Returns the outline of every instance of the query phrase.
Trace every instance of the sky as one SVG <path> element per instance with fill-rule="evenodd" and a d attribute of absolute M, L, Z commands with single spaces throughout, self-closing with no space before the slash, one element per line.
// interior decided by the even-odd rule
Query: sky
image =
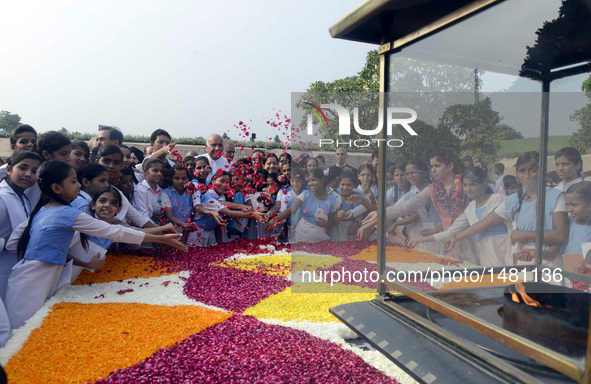
<path fill-rule="evenodd" d="M 241 120 L 261 139 L 276 136 L 278 130 L 265 123 L 279 112 L 282 117 L 290 114 L 291 92 L 304 92 L 313 81 L 329 81 L 356 74 L 363 66 L 367 52 L 378 46 L 330 38 L 328 28 L 364 1 L 358 0 L 302 0 L 212 1 L 178 0 L 72 1 L 68 0 L 26 1 L 1 3 L 0 44 L 3 52 L 0 61 L 0 109 L 19 114 L 23 123 L 28 123 L 41 132 L 66 128 L 70 131 L 97 132 L 98 125 L 114 125 L 129 135 L 148 135 L 157 128 L 166 129 L 174 137 L 194 137 L 226 132 L 235 139 L 240 131 L 233 127 Z"/>

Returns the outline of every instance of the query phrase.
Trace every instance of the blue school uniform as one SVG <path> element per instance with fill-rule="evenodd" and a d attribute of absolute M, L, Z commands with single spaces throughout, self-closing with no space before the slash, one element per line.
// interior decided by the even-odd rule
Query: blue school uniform
<path fill-rule="evenodd" d="M 523 201 L 519 211 L 513 219 L 514 212 L 516 212 L 519 205 L 519 199 L 517 194 L 509 195 L 505 200 L 505 207 L 508 218 L 512 221 L 516 221 L 516 229 L 523 231 L 536 231 L 536 201 L 529 202 Z M 564 192 L 559 190 L 549 188 L 546 190 L 546 194 L 544 218 L 544 230 L 549 230 L 553 229 L 553 216 L 559 196 Z M 527 245 L 535 245 L 535 242 L 529 241 L 522 242 Z"/>
<path fill-rule="evenodd" d="M 175 188 L 171 186 L 163 190 L 163 191 L 170 199 L 172 207 L 173 216 L 180 220 L 181 222 L 186 223 L 191 219 L 193 210 L 193 198 L 186 191 L 181 195 L 177 192 Z"/>
<path fill-rule="evenodd" d="M 294 213 L 292 211 L 292 215 L 289 217 L 291 224 L 290 222 L 290 227 L 294 227 L 298 224 L 301 219 L 302 215 L 302 211 L 300 208 L 298 211 Z M 288 202 L 288 207 L 290 208 L 292 207 L 299 196 L 300 195 L 294 195 L 296 194 L 292 191 L 291 190 Z"/>
<path fill-rule="evenodd" d="M 303 218 L 310 223 L 317 225 L 315 214 L 319 208 L 325 211 L 329 214 L 334 212 L 335 208 L 337 205 L 338 195 L 329 193 L 325 200 L 320 200 L 315 197 L 311 191 L 307 190 L 302 192 L 301 198 L 302 202 L 302 206 L 300 207 L 300 211 L 302 211 L 302 218 Z"/>
<path fill-rule="evenodd" d="M 13 267 L 18 263 L 18 258 L 15 251 L 5 249 L 5 239 L 8 239 L 14 230 L 23 222 L 27 221 L 30 214 L 34 208 L 37 202 L 29 200 L 24 193 L 21 199 L 17 193 L 7 181 L 3 180 L 0 184 L 0 279 L 0 300 L 5 298 L 8 279 Z"/>
<path fill-rule="evenodd" d="M 229 233 L 233 235 L 241 235 L 244 230 L 240 231 L 235 227 L 240 227 L 244 228 L 241 224 L 239 225 L 235 223 L 237 223 L 237 219 L 233 218 L 228 218 L 228 222 L 226 226 Z M 239 191 L 237 192 L 236 192 L 234 197 L 232 200 L 233 203 L 238 204 L 245 204 L 246 202 L 243 192 Z"/>
<path fill-rule="evenodd" d="M 205 231 L 211 231 L 215 229 L 218 225 L 217 221 L 211 215 L 205 214 L 198 214 L 194 221 L 198 228 L 200 228 Z M 212 210 L 219 211 L 221 208 L 221 203 L 219 203 L 219 199 L 211 190 L 206 193 L 200 196 L 200 203 L 206 208 Z"/>
<path fill-rule="evenodd" d="M 501 234 L 508 234 L 508 230 L 504 222 L 500 222 L 491 227 L 490 227 L 479 233 L 475 236 L 477 241 L 485 237 L 498 235 Z M 480 222 L 483 220 L 483 216 L 487 206 L 485 206 L 475 209 L 476 216 Z"/>
<path fill-rule="evenodd" d="M 347 212 L 361 205 L 362 204 L 356 203 L 351 203 L 347 202 L 344 198 L 342 201 L 340 208 L 346 212 Z M 357 195 L 366 198 L 366 196 L 361 192 L 355 189 L 352 192 L 353 195 Z M 341 193 L 340 188 L 337 188 L 336 191 L 340 196 Z"/>
<path fill-rule="evenodd" d="M 74 200 L 70 203 L 71 206 L 85 213 L 90 214 L 90 204 L 92 200 L 92 197 L 87 193 L 81 190 L 80 189 L 78 196 L 78 198 Z"/>
<path fill-rule="evenodd" d="M 573 218 L 569 218 L 569 232 L 568 241 L 563 245 L 562 254 L 582 253 L 582 243 L 591 242 L 591 226 L 577 224 Z"/>
<path fill-rule="evenodd" d="M 388 202 L 387 201 L 387 206 L 393 206 L 397 201 L 401 199 L 404 195 L 398 185 L 395 185 L 391 187 L 390 192 L 392 200 Z"/>
<path fill-rule="evenodd" d="M 30 229 L 30 239 L 23 259 L 41 261 L 52 264 L 64 265 L 71 240 L 75 232 L 72 228 L 75 220 L 82 212 L 75 208 L 68 205 L 61 205 L 63 206 L 49 208 L 42 207 L 33 219 Z"/>
<path fill-rule="evenodd" d="M 96 244 L 102 248 L 107 249 L 110 247 L 113 242 L 113 240 L 98 237 L 91 235 L 87 235 L 87 240 Z"/>

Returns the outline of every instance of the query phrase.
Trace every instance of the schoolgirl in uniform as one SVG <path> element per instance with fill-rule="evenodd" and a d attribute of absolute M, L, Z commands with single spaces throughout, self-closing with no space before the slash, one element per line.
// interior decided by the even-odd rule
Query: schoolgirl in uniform
<path fill-rule="evenodd" d="M 431 171 L 435 181 L 418 194 L 405 201 L 388 208 L 387 215 L 388 220 L 403 216 L 409 213 L 415 212 L 420 208 L 432 203 L 441 218 L 443 230 L 449 228 L 455 219 L 463 213 L 469 202 L 468 196 L 464 193 L 461 178 L 462 165 L 458 155 L 452 149 L 442 148 L 435 151 L 430 158 Z M 475 264 L 479 263 L 476 257 L 477 251 L 474 239 L 467 239 L 455 249 L 451 256 L 459 260 L 466 260 Z M 368 215 L 358 233 L 358 238 L 363 239 L 367 230 L 374 227 L 377 223 L 377 212 L 373 212 Z"/>
<path fill-rule="evenodd" d="M 172 170 L 171 185 L 162 192 L 167 195 L 170 204 L 164 206 L 164 213 L 167 219 L 176 227 L 178 232 L 183 232 L 185 240 L 188 233 L 184 233 L 186 229 L 190 227 L 190 223 L 192 219 L 194 210 L 192 197 L 187 191 L 186 186 L 189 180 L 189 170 L 185 167 L 179 164 L 173 167 Z"/>
<path fill-rule="evenodd" d="M 484 219 L 500 205 L 504 204 L 505 196 L 501 194 L 493 194 L 489 184 L 486 171 L 479 167 L 465 170 L 462 176 L 463 187 L 466 194 L 471 200 L 466 209 L 454 222 L 448 230 L 415 240 L 414 244 L 431 241 L 442 242 L 455 234 Z M 479 247 L 479 257 L 480 265 L 487 266 L 504 266 L 513 264 L 509 234 L 511 227 L 510 221 L 502 221 L 475 236 Z"/>
<path fill-rule="evenodd" d="M 0 184 L 0 348 L 4 346 L 10 335 L 11 329 L 9 318 L 4 303 L 9 276 L 18 259 L 16 252 L 5 248 L 5 242 L 18 225 L 27 220 L 37 201 L 31 201 L 24 192 L 36 182 L 36 172 L 42 161 L 41 157 L 35 152 L 23 150 L 14 153 L 8 161 L 6 169 L 7 176 Z"/>
<path fill-rule="evenodd" d="M 38 152 L 44 160 L 59 160 L 69 162 L 71 149 L 71 141 L 67 136 L 60 132 L 51 131 L 40 134 L 37 144 Z"/>
<path fill-rule="evenodd" d="M 121 226 L 108 224 L 92 217 L 69 205 L 71 201 L 77 198 L 80 185 L 77 180 L 75 170 L 67 163 L 60 161 L 47 161 L 41 165 L 37 173 L 37 180 L 43 194 L 41 199 L 29 217 L 28 223 L 18 243 L 17 254 L 21 260 L 13 269 L 9 278 L 5 304 L 12 328 L 17 328 L 23 325 L 43 304 L 55 292 L 66 263 L 68 249 L 75 231 L 115 240 L 139 244 L 143 241 L 160 242 L 185 251 L 187 247 L 177 241 L 178 234 L 152 235 Z M 85 235 L 81 235 L 83 244 L 86 242 Z"/>
<path fill-rule="evenodd" d="M 136 185 L 131 203 L 141 214 L 148 218 L 154 223 L 160 223 L 160 217 L 164 206 L 169 206 L 170 202 L 168 198 L 164 193 L 160 183 L 163 178 L 163 171 L 164 165 L 163 161 L 157 158 L 149 158 L 144 164 L 143 172 L 144 170 L 145 180 Z"/>
<path fill-rule="evenodd" d="M 559 184 L 554 187 L 555 188 L 562 191 L 566 191 L 571 186 L 583 180 L 582 177 L 582 158 L 580 153 L 575 147 L 565 147 L 556 152 L 555 157 L 555 166 L 557 175 L 561 180 Z"/>
<path fill-rule="evenodd" d="M 71 206 L 75 207 L 88 214 L 90 214 L 90 204 L 95 194 L 100 190 L 108 186 L 109 186 L 109 173 L 106 168 L 99 164 L 88 164 L 81 167 L 77 172 L 77 179 L 81 186 L 78 198 L 71 202 Z"/>
<path fill-rule="evenodd" d="M 120 148 L 115 145 L 101 145 L 93 156 L 91 155 L 92 162 L 99 164 L 105 167 L 109 173 L 109 185 L 118 185 L 120 181 L 123 154 Z M 141 228 L 156 227 L 156 225 L 151 220 L 140 213 L 135 209 L 121 191 L 122 197 L 122 204 L 121 211 L 117 214 L 116 219 L 120 222 L 126 222 Z"/>
<path fill-rule="evenodd" d="M 406 164 L 403 162 L 399 162 L 389 169 L 391 172 L 394 183 L 394 185 L 388 190 L 386 198 L 387 200 L 387 206 L 391 206 L 395 204 L 398 200 L 410 190 L 410 184 L 406 177 Z"/>
<path fill-rule="evenodd" d="M 591 182 L 587 181 L 582 181 L 569 187 L 565 194 L 566 205 L 570 216 L 569 223 L 569 233 L 567 242 L 563 245 L 562 255 L 571 254 L 583 254 L 582 244 L 591 242 Z M 585 264 L 591 264 L 591 260 L 585 260 Z"/>
<path fill-rule="evenodd" d="M 76 139 L 71 142 L 71 147 L 70 158 L 69 162 L 75 169 L 77 171 L 83 166 L 88 163 L 89 160 L 90 150 L 88 146 L 85 141 Z"/>
<path fill-rule="evenodd" d="M 377 185 L 375 184 L 376 176 L 375 170 L 371 164 L 362 164 L 359 168 L 358 172 L 358 176 L 360 184 L 357 189 L 364 194 L 368 198 L 370 203 L 374 206 L 377 204 L 378 193 L 377 189 Z"/>
<path fill-rule="evenodd" d="M 5 249 L 5 242 L 18 225 L 27 220 L 32 211 L 37 203 L 37 201 L 31 201 L 23 192 L 36 183 L 36 172 L 42 162 L 41 158 L 36 152 L 28 151 L 18 151 L 11 156 L 7 163 L 7 176 L 0 184 L 0 299 L 4 299 L 5 297 L 8 278 L 14 265 L 18 262 L 18 258 L 15 252 Z"/>
<path fill-rule="evenodd" d="M 346 171 L 341 174 L 339 181 L 339 190 L 342 203 L 337 213 L 337 220 L 331 231 L 331 239 L 334 241 L 346 241 L 354 238 L 359 226 L 359 222 L 354 214 L 354 208 L 365 203 L 370 206 L 369 202 L 363 198 L 363 194 L 356 189 L 360 182 L 353 172 Z M 359 201 L 353 198 L 359 196 Z"/>
<path fill-rule="evenodd" d="M 292 206 L 280 214 L 269 222 L 268 226 L 272 226 L 291 215 L 292 213 L 302 209 L 302 218 L 298 224 L 295 231 L 295 242 L 313 242 L 326 241 L 330 240 L 327 230 L 333 223 L 337 212 L 342 202 L 341 197 L 335 194 L 328 193 L 325 188 L 325 174 L 319 169 L 314 169 L 308 175 L 308 182 L 309 190 L 304 190 Z"/>
<path fill-rule="evenodd" d="M 538 166 L 539 154 L 533 150 L 519 156 L 515 165 L 517 177 L 522 187 L 517 193 L 506 197 L 504 203 L 500 205 L 484 219 L 446 240 L 444 247 L 444 251 L 452 248 L 457 241 L 479 233 L 509 219 L 513 224 L 513 229 L 510 236 L 512 244 L 514 244 L 513 255 L 514 264 L 521 263 L 532 263 L 536 237 L 536 216 L 538 183 L 540 182 Z M 563 193 L 559 189 L 548 188 L 546 192 L 544 220 L 544 248 L 542 254 L 543 264 L 558 267 L 562 267 L 562 258 L 559 251 L 562 244 L 568 237 L 568 217 Z"/>
<path fill-rule="evenodd" d="M 289 192 L 280 197 L 280 206 L 277 211 L 268 213 L 267 216 L 268 223 L 265 229 L 266 232 L 275 231 L 275 227 L 277 222 L 273 221 L 273 214 L 278 212 L 280 214 L 284 212 L 291 207 L 307 187 L 307 181 L 306 172 L 303 168 L 297 167 L 292 170 L 291 165 L 288 163 L 283 165 L 283 169 L 289 166 L 289 180 L 290 186 Z M 285 219 L 287 230 L 288 242 L 293 238 L 292 233 L 295 233 L 295 229 L 301 218 L 301 210 L 298 210 Z"/>
<path fill-rule="evenodd" d="M 309 157 L 306 162 L 306 171 L 309 172 L 313 169 L 318 168 L 319 168 L 319 163 L 317 159 L 313 157 Z"/>
<path fill-rule="evenodd" d="M 389 234 L 393 234 L 401 226 L 406 226 L 407 233 L 409 241 L 419 239 L 425 236 L 429 236 L 441 231 L 441 219 L 437 211 L 432 204 L 427 204 L 409 216 L 394 222 L 389 229 Z M 405 173 L 407 179 L 411 185 L 410 190 L 396 203 L 401 203 L 408 200 L 422 191 L 427 188 L 430 182 L 429 175 L 429 167 L 425 162 L 419 159 L 413 159 L 406 164 Z M 442 244 L 433 242 L 428 243 L 424 242 L 417 245 L 419 250 L 436 254 L 441 254 Z"/>

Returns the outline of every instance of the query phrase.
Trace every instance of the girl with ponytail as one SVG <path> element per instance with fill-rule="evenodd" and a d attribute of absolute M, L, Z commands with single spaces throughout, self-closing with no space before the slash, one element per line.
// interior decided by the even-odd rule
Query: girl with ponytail
<path fill-rule="evenodd" d="M 92 235 L 117 241 L 139 244 L 144 241 L 160 242 L 182 250 L 188 249 L 176 240 L 180 234 L 152 235 L 118 225 L 112 225 L 92 217 L 71 206 L 70 202 L 78 197 L 80 187 L 74 170 L 70 164 L 60 161 L 50 160 L 41 165 L 37 173 L 37 180 L 43 196 L 31 214 L 18 243 L 17 254 L 20 260 L 12 270 L 9 278 L 5 304 L 12 328 L 18 328 L 24 324 L 60 286 L 60 282 L 69 282 L 71 278 L 71 262 L 66 263 L 69 245 L 76 231 L 81 232 L 82 245 L 88 244 L 84 234 Z M 96 257 L 82 267 L 99 268 L 105 261 Z"/>
<path fill-rule="evenodd" d="M 477 223 L 448 239 L 444 245 L 444 251 L 452 249 L 455 243 L 460 240 L 477 234 L 500 223 L 504 220 L 511 220 L 513 228 L 510 236 L 513 246 L 513 263 L 531 263 L 536 239 L 536 227 L 537 197 L 539 182 L 545 182 L 539 179 L 539 171 L 538 167 L 539 153 L 531 150 L 520 155 L 515 165 L 517 177 L 522 187 L 517 193 L 510 196 L 483 220 Z M 561 244 L 567 240 L 569 224 L 566 206 L 563 192 L 557 189 L 547 188 L 546 193 L 544 219 L 544 246 L 542 255 L 544 264 L 556 267 L 562 267 L 560 250 Z"/>

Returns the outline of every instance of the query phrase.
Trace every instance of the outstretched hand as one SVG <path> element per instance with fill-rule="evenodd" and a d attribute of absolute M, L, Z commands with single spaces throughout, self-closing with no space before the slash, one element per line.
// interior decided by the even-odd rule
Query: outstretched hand
<path fill-rule="evenodd" d="M 443 252 L 445 252 L 446 253 L 451 251 L 454 247 L 457 242 L 457 241 L 455 236 L 452 236 L 445 241 L 443 247 Z"/>
<path fill-rule="evenodd" d="M 362 224 L 364 225 L 368 223 L 374 222 L 377 223 L 377 211 L 372 211 L 363 219 Z"/>
<path fill-rule="evenodd" d="M 106 259 L 106 257 L 101 257 L 101 253 L 97 253 L 87 264 L 86 268 L 91 269 L 99 269 L 103 267 L 105 263 Z"/>
<path fill-rule="evenodd" d="M 164 244 L 183 251 L 187 251 L 188 249 L 187 245 L 183 244 L 178 241 L 179 236 L 180 235 L 175 233 L 173 234 L 166 234 L 161 236 L 160 243 Z"/>

